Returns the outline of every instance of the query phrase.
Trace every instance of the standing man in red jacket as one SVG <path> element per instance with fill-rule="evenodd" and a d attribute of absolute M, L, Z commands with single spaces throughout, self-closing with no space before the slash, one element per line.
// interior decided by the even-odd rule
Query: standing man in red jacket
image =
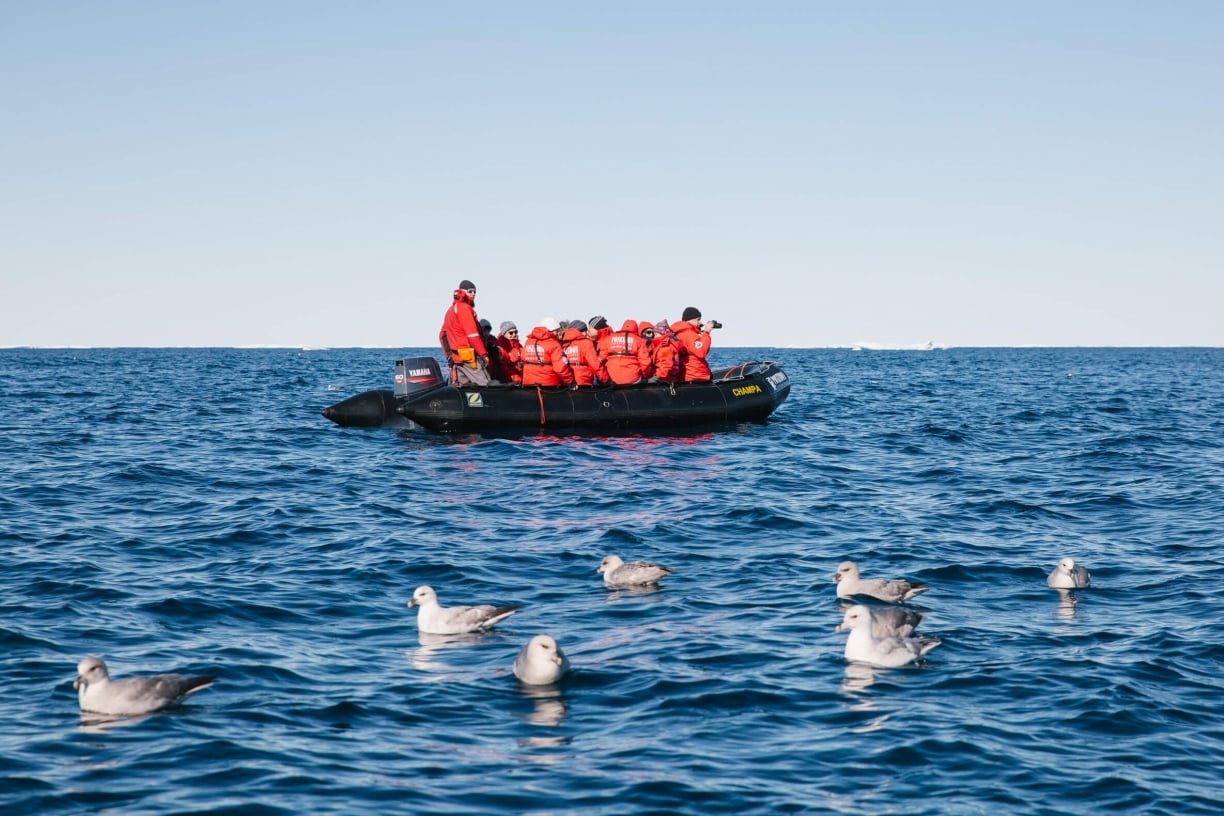
<path fill-rule="evenodd" d="M 701 319 L 701 311 L 691 306 L 685 308 L 682 314 L 682 320 L 673 324 L 671 328 L 683 349 L 683 382 L 709 382 L 712 378 L 711 370 L 706 360 L 711 344 L 711 330 L 718 325 L 715 321 L 708 321 L 702 326 Z"/>
<path fill-rule="evenodd" d="M 452 304 L 446 313 L 439 335 L 439 340 L 444 354 L 451 367 L 451 383 L 457 385 L 473 385 L 482 386 L 491 384 L 491 376 L 488 370 L 489 357 L 474 310 L 476 287 L 471 281 L 464 279 L 454 291 Z"/>

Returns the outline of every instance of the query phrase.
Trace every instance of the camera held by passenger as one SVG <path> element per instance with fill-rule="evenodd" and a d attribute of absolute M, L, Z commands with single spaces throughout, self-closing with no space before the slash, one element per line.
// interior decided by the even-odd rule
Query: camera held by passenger
<path fill-rule="evenodd" d="M 723 324 L 716 320 L 710 320 L 711 329 L 718 329 L 722 328 Z"/>

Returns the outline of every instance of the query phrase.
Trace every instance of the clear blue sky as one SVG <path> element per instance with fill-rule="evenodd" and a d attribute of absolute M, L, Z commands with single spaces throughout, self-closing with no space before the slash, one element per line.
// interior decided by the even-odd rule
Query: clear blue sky
<path fill-rule="evenodd" d="M 541 317 L 675 319 L 688 304 L 723 322 L 720 345 L 1224 345 L 1224 2 L 667 2 L 228 2 L 0 1 L 0 345 L 177 345 L 432 346 L 452 290 L 463 277 L 477 283 L 480 316 L 531 326 Z"/>

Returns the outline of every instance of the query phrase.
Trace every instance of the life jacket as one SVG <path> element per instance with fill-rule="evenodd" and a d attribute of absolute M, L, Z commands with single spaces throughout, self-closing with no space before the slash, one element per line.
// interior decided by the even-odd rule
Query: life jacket
<path fill-rule="evenodd" d="M 666 335 L 659 334 L 657 329 L 652 347 L 653 377 L 661 382 L 681 382 L 683 370 L 681 360 L 682 348 L 669 331 Z"/>
<path fill-rule="evenodd" d="M 536 326 L 522 346 L 522 382 L 523 386 L 534 385 L 548 386 L 567 385 L 574 383 L 574 375 L 567 361 L 560 344 L 552 332 L 542 326 Z"/>
<path fill-rule="evenodd" d="M 611 382 L 622 385 L 632 384 L 651 376 L 652 366 L 645 339 L 640 336 L 636 321 L 626 319 L 620 331 L 610 333 L 600 341 L 599 355 L 605 362 Z"/>
<path fill-rule="evenodd" d="M 683 382 L 697 381 L 706 382 L 711 381 L 712 375 L 706 359 L 710 349 L 710 334 L 699 330 L 686 320 L 674 323 L 671 327 L 682 349 Z"/>
<path fill-rule="evenodd" d="M 575 385 L 590 386 L 608 379 L 607 370 L 596 352 L 594 344 L 584 333 L 576 329 L 568 328 L 562 336 L 562 344 L 563 352 L 573 372 Z"/>

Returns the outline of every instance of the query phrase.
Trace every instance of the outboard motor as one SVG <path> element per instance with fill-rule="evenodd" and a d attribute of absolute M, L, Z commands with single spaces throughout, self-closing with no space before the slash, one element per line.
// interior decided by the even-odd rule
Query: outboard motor
<path fill-rule="evenodd" d="M 399 399 L 408 399 L 446 384 L 437 361 L 434 357 L 417 357 L 397 360 L 395 364 L 394 385 L 394 394 Z"/>

